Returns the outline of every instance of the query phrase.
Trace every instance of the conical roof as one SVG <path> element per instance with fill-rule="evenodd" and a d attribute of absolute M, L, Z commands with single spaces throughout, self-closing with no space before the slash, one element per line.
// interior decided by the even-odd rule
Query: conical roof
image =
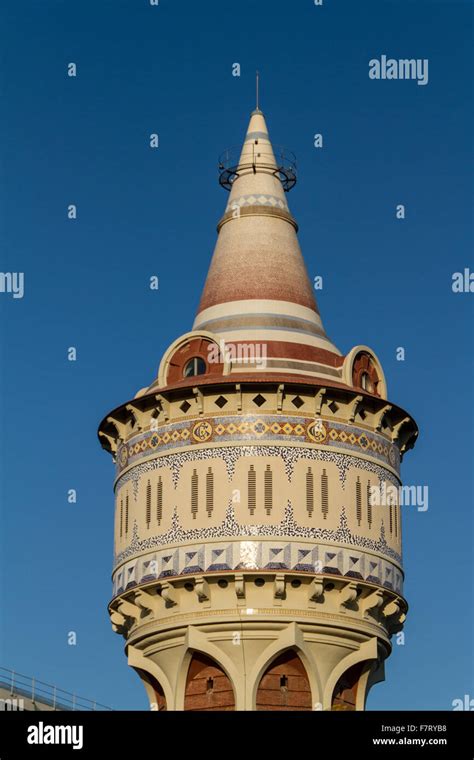
<path fill-rule="evenodd" d="M 218 225 L 218 237 L 193 329 L 210 331 L 234 348 L 237 356 L 239 345 L 255 344 L 260 352 L 264 349 L 267 359 L 264 367 L 260 361 L 254 366 L 255 371 L 278 371 L 300 374 L 327 375 L 335 380 L 340 373 L 334 368 L 341 366 L 343 359 L 340 352 L 327 336 L 322 324 L 311 283 L 308 276 L 297 238 L 297 225 L 289 210 L 284 185 L 286 178 L 279 169 L 289 165 L 277 150 L 273 150 L 263 112 L 258 109 L 252 113 L 238 163 L 234 169 L 230 195 L 224 214 Z M 253 368 L 247 361 L 241 371 L 247 372 Z"/>

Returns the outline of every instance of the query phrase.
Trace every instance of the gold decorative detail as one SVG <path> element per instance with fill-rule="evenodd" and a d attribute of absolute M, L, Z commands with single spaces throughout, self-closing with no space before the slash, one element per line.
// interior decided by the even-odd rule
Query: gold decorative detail
<path fill-rule="evenodd" d="M 320 418 L 311 423 L 307 427 L 307 433 L 310 439 L 318 443 L 320 443 L 326 439 L 327 435 L 327 430 L 324 424 Z"/>
<path fill-rule="evenodd" d="M 210 423 L 206 421 L 202 421 L 195 424 L 192 430 L 192 435 L 195 440 L 199 442 L 204 442 L 210 439 L 213 431 Z"/>

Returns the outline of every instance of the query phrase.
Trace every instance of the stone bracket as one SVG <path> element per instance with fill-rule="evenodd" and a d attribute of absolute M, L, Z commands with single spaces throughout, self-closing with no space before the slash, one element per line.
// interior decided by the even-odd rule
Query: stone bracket
<path fill-rule="evenodd" d="M 170 418 L 170 413 L 169 415 L 170 408 L 169 401 L 161 394 L 156 394 L 155 397 L 156 401 L 159 403 L 161 411 L 162 411 L 165 422 L 168 422 Z"/>
<path fill-rule="evenodd" d="M 140 617 L 140 610 L 138 606 L 134 604 L 129 601 L 123 599 L 118 602 L 117 608 L 120 614 L 127 618 L 131 619 L 133 622 L 137 622 Z"/>
<path fill-rule="evenodd" d="M 285 574 L 280 573 L 275 576 L 274 587 L 274 604 L 280 605 L 286 594 L 285 587 Z"/>
<path fill-rule="evenodd" d="M 137 605 L 143 609 L 152 612 L 155 617 L 159 612 L 159 598 L 143 590 L 139 590 L 135 595 L 135 599 L 134 600 Z"/>
<path fill-rule="evenodd" d="M 127 404 L 125 408 L 130 412 L 135 422 L 135 425 L 138 431 L 144 430 L 145 428 L 149 427 L 151 418 L 150 409 L 144 412 L 135 406 L 131 404 Z"/>
<path fill-rule="evenodd" d="M 110 416 L 105 420 L 112 424 L 115 428 L 117 432 L 118 441 L 122 442 L 126 440 L 127 434 L 127 424 L 121 422 Z"/>
<path fill-rule="evenodd" d="M 387 618 L 392 618 L 398 615 L 400 611 L 400 605 L 399 600 L 395 599 L 389 602 L 383 607 L 382 611 L 383 615 Z"/>
<path fill-rule="evenodd" d="M 320 416 L 323 403 L 324 403 L 327 388 L 320 388 L 315 396 L 315 415 Z"/>
<path fill-rule="evenodd" d="M 324 583 L 322 578 L 314 578 L 311 583 L 309 587 L 309 591 L 308 600 L 311 602 L 317 602 L 323 600 L 324 592 Z"/>
<path fill-rule="evenodd" d="M 370 610 L 375 610 L 383 604 L 384 599 L 382 590 L 375 590 L 359 602 L 359 607 L 363 614 L 364 619 L 368 619 L 369 615 L 368 614 Z"/>
<path fill-rule="evenodd" d="M 113 454 L 115 454 L 117 450 L 117 440 L 116 438 L 106 434 L 104 432 L 100 431 L 99 432 L 99 437 L 101 437 L 107 440 L 109 444 L 111 450 Z"/>
<path fill-rule="evenodd" d="M 277 414 L 281 414 L 282 410 L 284 395 L 284 388 L 285 388 L 284 384 L 280 384 L 278 387 L 277 396 Z"/>
<path fill-rule="evenodd" d="M 242 393 L 241 386 L 240 384 L 236 384 L 235 388 L 236 392 L 237 404 L 237 409 L 238 413 L 242 413 Z"/>
<path fill-rule="evenodd" d="M 165 601 L 165 607 L 172 607 L 177 605 L 176 599 L 173 593 L 174 590 L 172 585 L 166 582 L 161 584 L 161 596 Z"/>
<path fill-rule="evenodd" d="M 244 604 L 245 598 L 245 582 L 243 574 L 237 574 L 234 576 L 235 590 L 236 596 L 238 600 L 238 604 L 240 605 Z"/>
<path fill-rule="evenodd" d="M 394 426 L 392 433 L 392 441 L 395 441 L 399 439 L 400 432 L 402 427 L 407 423 L 410 422 L 410 418 L 407 416 Z"/>
<path fill-rule="evenodd" d="M 360 403 L 363 401 L 363 396 L 359 395 L 357 395 L 353 400 L 351 405 L 349 414 L 349 418 L 348 418 L 350 422 L 354 422 Z"/>
<path fill-rule="evenodd" d="M 374 427 L 377 432 L 381 431 L 383 420 L 386 414 L 392 410 L 392 406 L 387 404 L 382 407 L 382 408 L 374 417 Z"/>
<path fill-rule="evenodd" d="M 344 607 L 349 605 L 354 602 L 357 597 L 357 583 L 353 582 L 349 582 L 343 586 L 339 592 L 339 603 L 340 607 Z"/>
<path fill-rule="evenodd" d="M 209 585 L 203 576 L 196 576 L 195 581 L 194 590 L 197 595 L 199 602 L 204 604 L 204 606 L 210 606 L 210 590 Z"/>
<path fill-rule="evenodd" d="M 204 397 L 202 392 L 198 387 L 194 387 L 192 390 L 197 404 L 198 410 L 198 415 L 202 415 L 204 411 Z"/>
<path fill-rule="evenodd" d="M 116 610 L 110 612 L 110 617 L 113 631 L 122 635 L 126 633 L 127 618 L 122 614 Z"/>

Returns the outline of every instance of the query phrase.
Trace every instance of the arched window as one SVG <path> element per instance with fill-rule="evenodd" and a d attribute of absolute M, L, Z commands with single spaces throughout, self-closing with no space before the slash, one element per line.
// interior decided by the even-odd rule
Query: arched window
<path fill-rule="evenodd" d="M 232 685 L 227 675 L 215 660 L 197 651 L 193 656 L 189 667 L 186 684 L 184 707 L 184 711 L 235 711 L 235 700 Z"/>
<path fill-rule="evenodd" d="M 205 374 L 207 370 L 207 366 L 205 360 L 201 357 L 197 356 L 190 359 L 185 365 L 183 372 L 183 376 L 186 377 L 201 375 Z"/>
<path fill-rule="evenodd" d="M 256 710 L 289 711 L 310 711 L 312 707 L 312 699 L 309 681 L 304 665 L 296 652 L 288 649 L 275 659 L 269 666 L 261 678 L 256 697 Z"/>
<path fill-rule="evenodd" d="M 360 352 L 356 357 L 353 364 L 352 373 L 352 379 L 354 386 L 360 388 L 364 391 L 376 395 L 380 395 L 378 389 L 380 380 L 374 360 L 367 352 Z"/>
<path fill-rule="evenodd" d="M 186 378 L 205 375 L 223 375 L 224 360 L 219 344 L 207 337 L 197 336 L 191 337 L 176 348 L 167 356 L 165 376 L 161 379 L 167 384 L 177 383 Z"/>

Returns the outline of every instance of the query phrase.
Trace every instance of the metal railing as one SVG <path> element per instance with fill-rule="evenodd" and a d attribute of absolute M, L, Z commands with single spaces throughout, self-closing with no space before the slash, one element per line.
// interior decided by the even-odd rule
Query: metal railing
<path fill-rule="evenodd" d="M 277 177 L 281 182 L 285 191 L 288 192 L 296 183 L 297 174 L 296 165 L 296 158 L 293 152 L 282 146 L 271 146 L 267 149 L 260 145 L 256 148 L 252 146 L 253 150 L 252 155 L 247 154 L 244 163 L 241 162 L 241 146 L 234 146 L 225 150 L 219 157 L 218 167 L 220 184 L 230 192 L 233 183 L 238 176 L 249 171 L 270 173 Z"/>
<path fill-rule="evenodd" d="M 11 696 L 16 695 L 30 699 L 33 703 L 47 705 L 54 710 L 67 711 L 111 711 L 111 708 L 95 701 L 90 700 L 47 683 L 6 668 L 0 667 L 0 688 L 8 691 Z"/>

